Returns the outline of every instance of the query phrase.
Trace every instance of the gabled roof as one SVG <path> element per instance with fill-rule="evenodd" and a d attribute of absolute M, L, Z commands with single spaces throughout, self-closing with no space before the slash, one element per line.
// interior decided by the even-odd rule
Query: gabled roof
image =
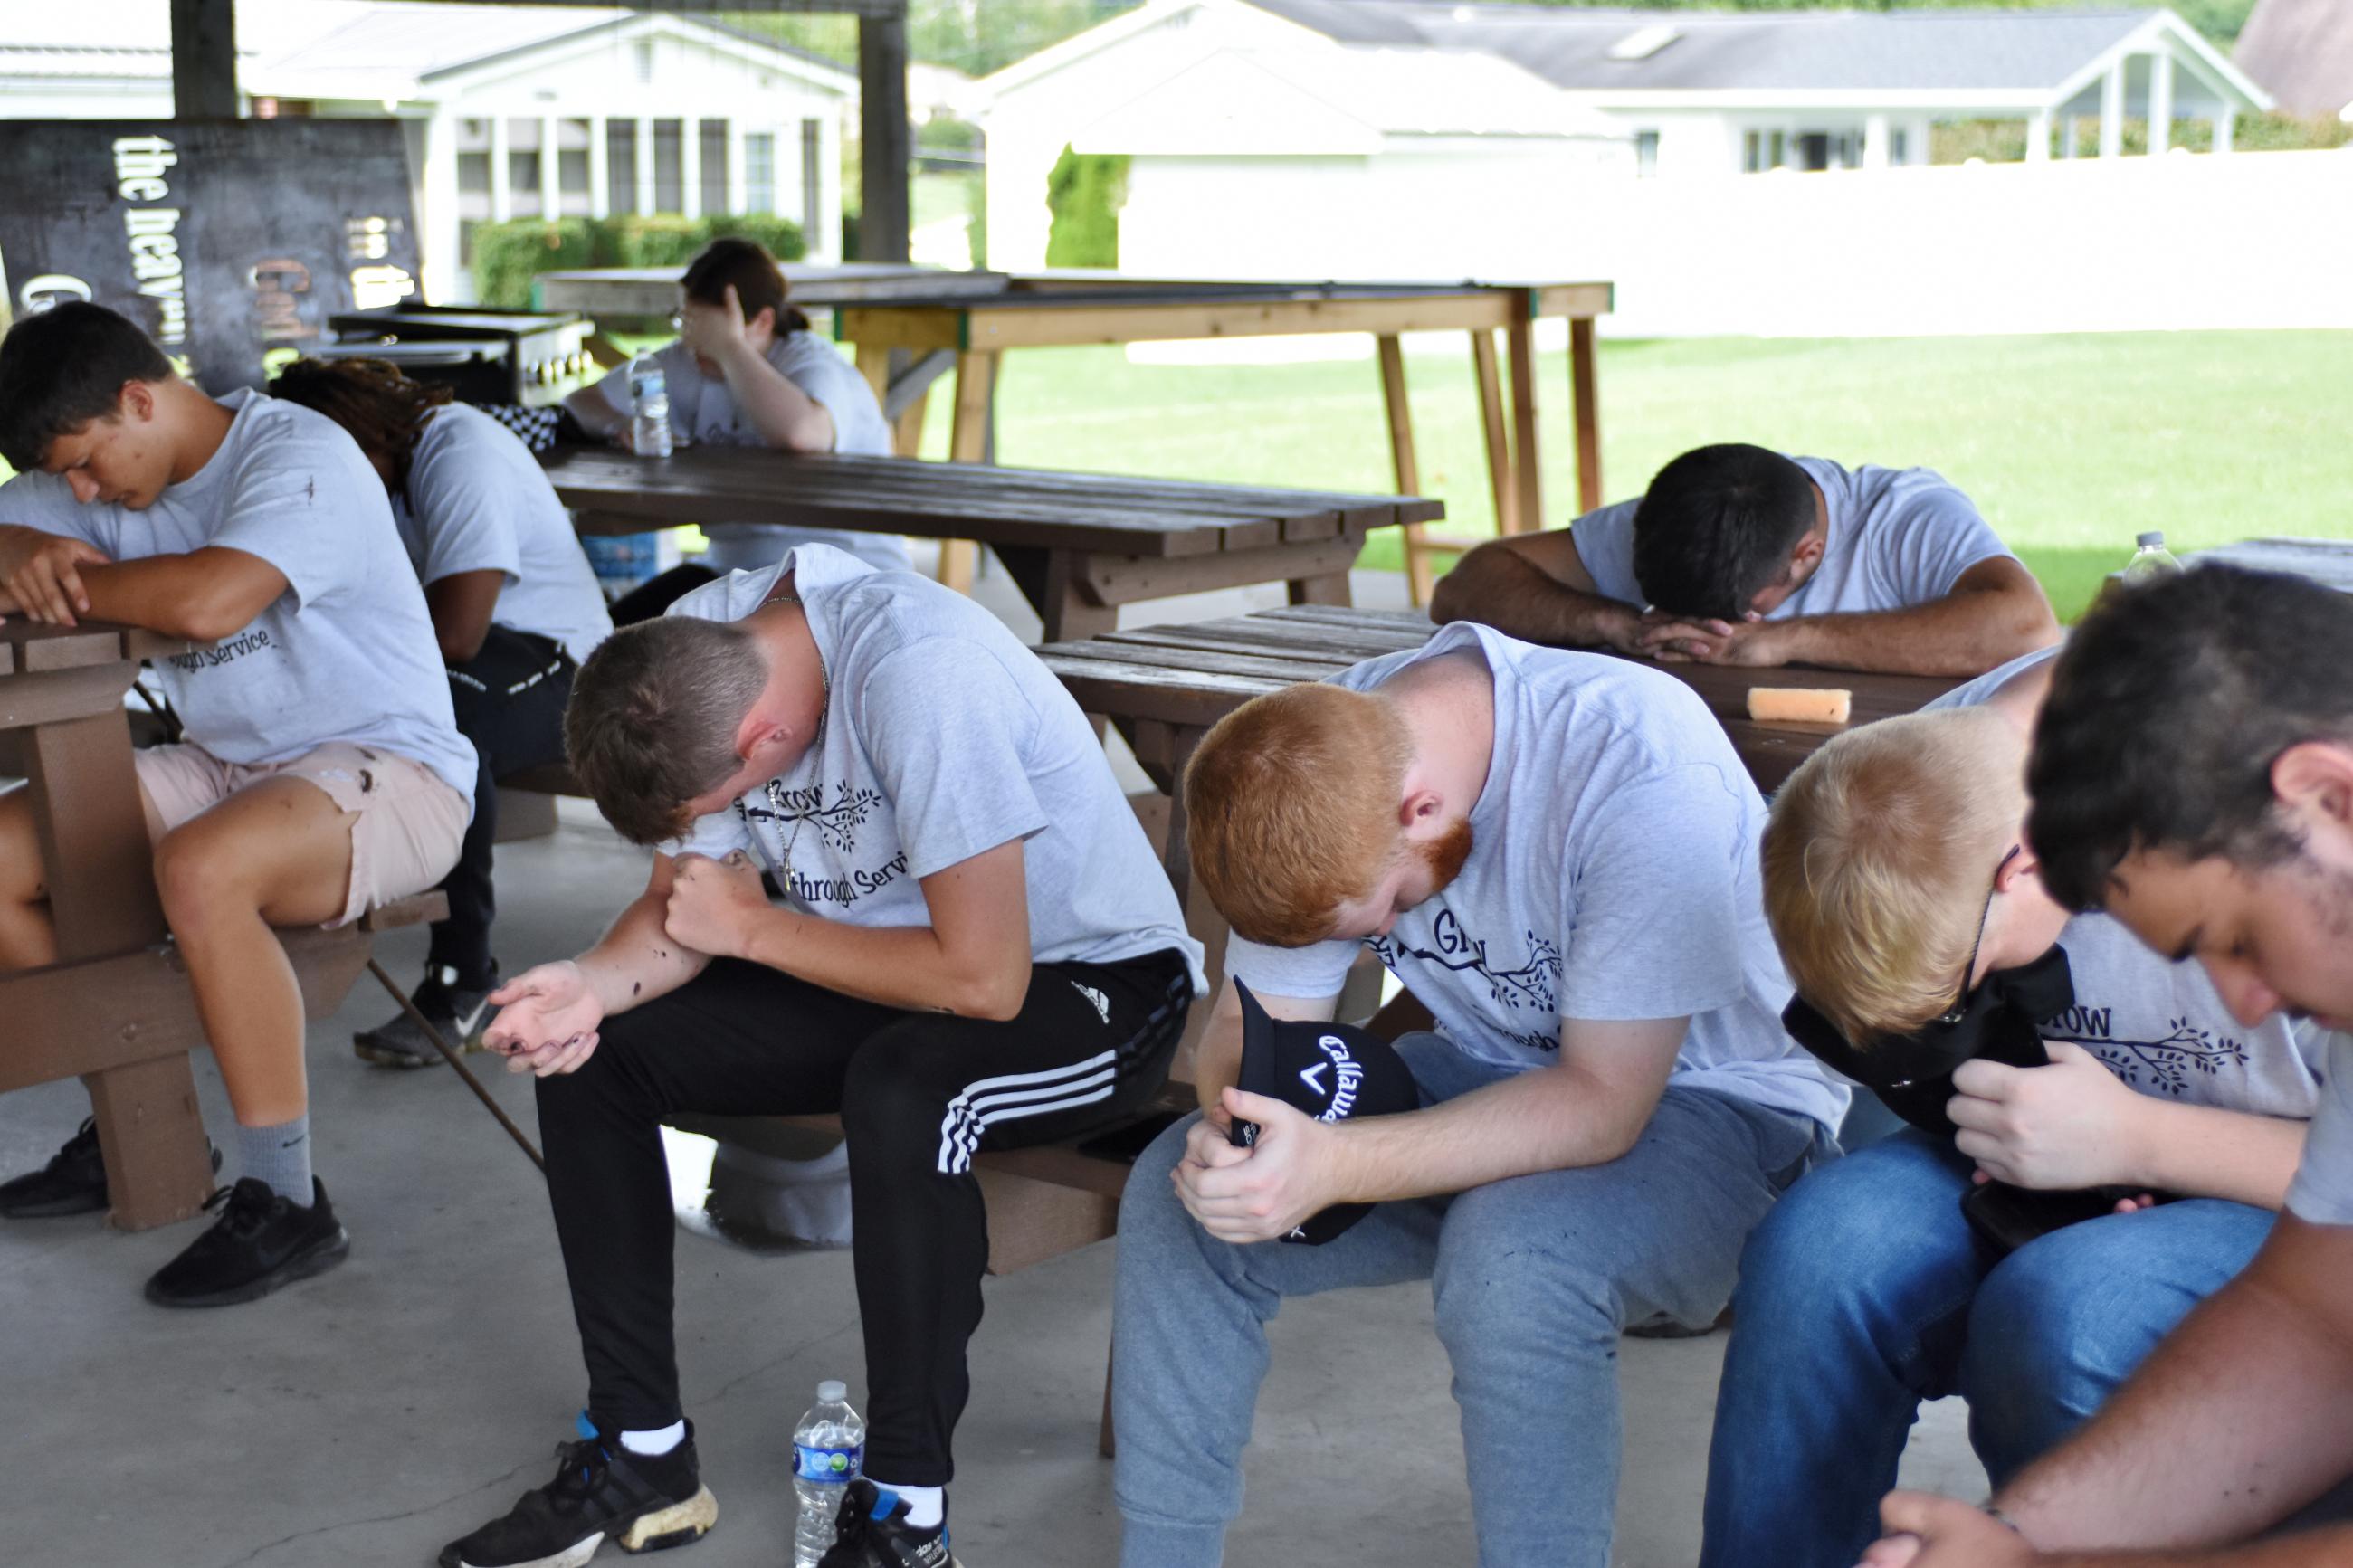
<path fill-rule="evenodd" d="M 2276 99 L 2280 107 L 2292 114 L 2353 117 L 2353 5 L 2344 0 L 2259 0 L 2235 47 L 2232 61 Z"/>

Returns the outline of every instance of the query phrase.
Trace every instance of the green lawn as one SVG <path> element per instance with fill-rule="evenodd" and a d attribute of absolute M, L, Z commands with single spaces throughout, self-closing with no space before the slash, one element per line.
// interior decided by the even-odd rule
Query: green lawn
<path fill-rule="evenodd" d="M 2177 551 L 2272 533 L 2353 537 L 2353 332 L 2305 331 L 1846 341 L 1708 340 L 1603 344 L 1599 364 L 1606 498 L 1630 496 L 1672 455 L 1704 441 L 1739 439 L 1855 463 L 1932 466 L 1968 490 L 2071 619 L 2146 529 L 2161 529 Z M 1027 351 L 1009 356 L 999 382 L 999 459 L 1008 464 L 1386 491 L 1392 488 L 1377 371 L 1372 362 L 1212 368 L 1130 365 L 1117 348 Z M 1408 359 L 1425 487 L 1448 501 L 1451 529 L 1493 529 L 1466 352 Z M 1567 522 L 1575 499 L 1564 355 L 1541 359 L 1546 525 Z M 945 396 L 932 399 L 924 451 L 944 455 L 948 416 Z M 1397 542 L 1380 539 L 1364 564 L 1396 566 Z"/>

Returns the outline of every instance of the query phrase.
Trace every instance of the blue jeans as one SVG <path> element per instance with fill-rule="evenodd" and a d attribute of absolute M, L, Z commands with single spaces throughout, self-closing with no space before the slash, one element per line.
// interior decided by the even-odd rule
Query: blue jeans
<path fill-rule="evenodd" d="M 1808 1176 L 1756 1230 L 1744 1255 L 1711 1447 L 1702 1568 L 1851 1568 L 1877 1532 L 1877 1503 L 1891 1487 L 1919 1402 L 1957 1393 L 1968 1399 L 1970 1443 L 1998 1486 L 2058 1442 L 2095 1409 L 2198 1302 L 2244 1268 L 2270 1233 L 2272 1212 L 2215 1199 L 2185 1200 L 2136 1215 L 2105 1216 L 2049 1234 L 1993 1264 L 1957 1209 L 1973 1165 L 1947 1142 L 1908 1128 Z"/>
<path fill-rule="evenodd" d="M 1616 1353 L 1622 1324 L 1660 1314 L 1694 1328 L 1712 1322 L 1730 1293 L 1742 1239 L 1830 1141 L 1812 1121 L 1709 1091 L 1669 1088 L 1635 1149 L 1609 1164 L 1511 1178 L 1449 1197 L 1383 1204 L 1345 1234 L 1321 1247 L 1272 1242 L 1240 1247 L 1212 1239 L 1182 1208 L 1169 1182 L 1192 1120 L 1170 1129 L 1139 1158 L 1123 1200 L 1115 1297 L 1113 1401 L 1125 1568 L 1214 1568 L 1242 1500 L 1241 1459 L 1269 1355 L 1265 1329 L 1286 1297 L 1359 1285 L 1432 1279 L 1437 1330 L 1452 1364 L 1482 1566 L 1606 1568 L 1620 1457 Z M 1440 1037 L 1419 1034 L 1398 1044 L 1427 1100 L 1442 1101 L 1509 1075 L 1471 1060 Z"/>

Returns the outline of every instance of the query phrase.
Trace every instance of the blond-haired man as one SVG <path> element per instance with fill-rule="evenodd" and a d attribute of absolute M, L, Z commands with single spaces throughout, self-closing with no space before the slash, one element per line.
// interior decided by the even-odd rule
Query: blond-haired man
<path fill-rule="evenodd" d="M 1234 928 L 1227 966 L 1278 1017 L 1331 1020 L 1345 972 L 1366 945 L 1430 1008 L 1444 1031 L 1398 1042 L 1427 1104 L 1416 1111 L 1329 1123 L 1236 1089 L 1240 1009 L 1229 984 L 1199 1054 L 1200 1116 L 1170 1130 L 1139 1160 L 1124 1200 L 1115 1303 L 1117 1478 L 1127 1568 L 1215 1564 L 1240 1501 L 1240 1462 L 1268 1353 L 1263 1327 L 1284 1298 L 1354 1285 L 1430 1278 L 1462 1423 L 1481 1563 L 1600 1568 L 1609 1559 L 1620 1458 L 1615 1349 L 1629 1319 L 1708 1324 L 1728 1297 L 1741 1239 L 1828 1142 L 1845 1096 L 1785 1037 L 1776 1018 L 1788 990 L 1763 921 L 1756 866 L 1764 806 L 1722 731 L 1688 687 L 1655 669 L 1603 656 L 1535 648 L 1466 623 L 1424 646 L 1246 704 L 1207 737 L 1186 778 L 1197 876 Z M 1378 1206 L 1322 1247 L 1276 1242 L 1310 1215 L 1342 1202 Z M 1251 1148 L 1228 1141 L 1236 1120 L 1257 1126 Z"/>
<path fill-rule="evenodd" d="M 1711 1452 L 1703 1568 L 1849 1568 L 1878 1531 L 1876 1515 L 1920 1401 L 1959 1393 L 1969 1400 L 1971 1443 L 1999 1485 L 2091 1414 L 2189 1309 L 2242 1268 L 2263 1244 L 2292 1177 L 2316 1097 L 2320 1035 L 2277 1017 L 2241 1026 L 2204 974 L 2150 952 L 2105 914 L 2071 915 L 2045 889 L 2025 832 L 2027 741 L 2053 653 L 2019 659 L 1914 714 L 1837 738 L 1798 770 L 1776 800 L 1764 842 L 1765 907 L 1799 994 L 1862 1056 L 1900 1050 L 2016 977 L 2063 964 L 2073 982 L 2031 1013 L 2050 1064 L 2024 1068 L 1973 1058 L 1906 1108 L 1916 1121 L 1949 1117 L 1949 1137 L 1915 1125 L 1836 1163 L 1801 1184 L 1751 1236 L 1744 1256 Z M 1977 1237 L 1960 1200 L 1989 1178 L 2029 1189 L 2127 1188 L 2183 1197 L 2162 1205 L 2127 1195 L 2108 1215 L 2052 1230 L 2008 1253 Z"/>

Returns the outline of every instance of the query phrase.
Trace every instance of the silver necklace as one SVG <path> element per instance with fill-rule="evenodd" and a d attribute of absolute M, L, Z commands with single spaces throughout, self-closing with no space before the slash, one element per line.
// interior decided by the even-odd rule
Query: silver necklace
<path fill-rule="evenodd" d="M 830 708 L 830 672 L 821 648 L 817 646 L 813 627 L 810 634 L 819 668 L 821 685 L 821 708 L 807 751 L 817 758 L 811 773 L 818 781 L 816 788 L 821 797 L 822 747 Z M 795 819 L 792 831 L 782 851 L 788 892 L 793 875 L 793 858 L 799 836 L 809 816 L 821 807 L 821 799 L 813 797 L 808 808 Z M 763 600 L 754 611 L 775 602 L 803 607 L 805 622 L 808 616 L 803 599 L 789 589 L 778 588 Z"/>

